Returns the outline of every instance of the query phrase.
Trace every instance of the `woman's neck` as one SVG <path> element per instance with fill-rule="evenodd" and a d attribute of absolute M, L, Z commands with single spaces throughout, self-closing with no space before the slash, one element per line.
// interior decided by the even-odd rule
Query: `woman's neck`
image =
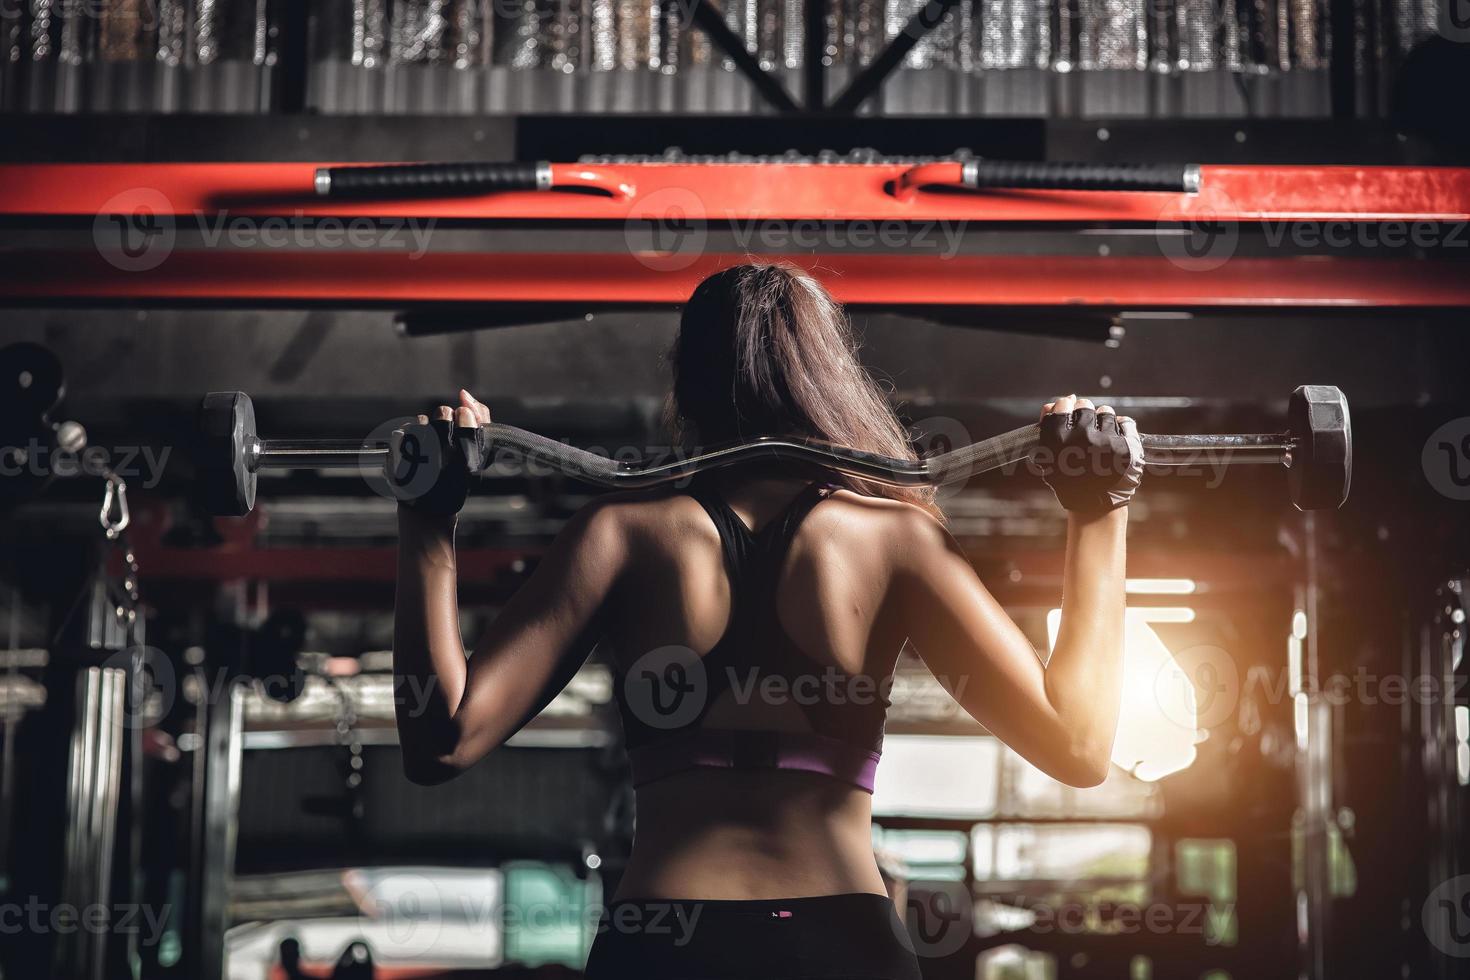
<path fill-rule="evenodd" d="M 724 492 L 760 494 L 777 494 L 798 490 L 815 481 L 822 481 L 828 478 L 828 474 L 818 468 L 774 460 L 769 462 L 755 462 L 717 471 L 714 475 L 715 484 Z"/>

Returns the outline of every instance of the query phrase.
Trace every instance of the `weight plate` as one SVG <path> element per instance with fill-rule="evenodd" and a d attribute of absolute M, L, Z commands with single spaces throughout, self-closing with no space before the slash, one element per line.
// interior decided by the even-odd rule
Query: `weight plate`
<path fill-rule="evenodd" d="M 1351 485 L 1352 449 L 1350 416 L 1347 399 L 1336 386 L 1307 385 L 1299 387 L 1292 393 L 1288 411 L 1288 429 L 1295 442 L 1288 478 L 1293 503 L 1301 510 L 1337 509 L 1346 502 Z"/>
<path fill-rule="evenodd" d="M 199 422 L 200 444 L 197 462 L 200 499 L 208 513 L 221 516 L 244 516 L 254 508 L 258 475 L 250 467 L 250 457 L 258 441 L 253 403 L 244 392 L 211 392 L 201 402 Z"/>

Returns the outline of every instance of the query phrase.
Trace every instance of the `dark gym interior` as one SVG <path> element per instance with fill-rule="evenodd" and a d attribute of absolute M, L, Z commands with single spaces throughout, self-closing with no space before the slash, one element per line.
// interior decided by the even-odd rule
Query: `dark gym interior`
<path fill-rule="evenodd" d="M 1087 395 L 1161 434 L 1286 432 L 1298 385 L 1336 386 L 1350 405 L 1351 483 L 1342 506 L 1293 507 L 1306 467 L 1238 465 L 1207 451 L 1184 466 L 1150 467 L 1129 516 L 1125 693 L 1113 768 L 1101 786 L 1077 790 L 1045 776 L 959 709 L 915 656 L 900 657 L 873 807 L 873 846 L 929 980 L 1455 978 L 1470 964 L 1470 730 L 1463 593 L 1470 578 L 1470 115 L 1470 13 L 1463 0 L 1153 0 L 888 0 L 697 0 L 692 5 L 606 0 L 29 1 L 0 10 L 0 595 L 0 978 L 577 977 L 628 858 L 637 817 L 606 655 L 596 650 L 540 715 L 458 780 L 426 788 L 404 778 L 394 720 L 392 664 L 397 509 L 368 455 L 357 465 L 262 468 L 249 514 L 227 517 L 203 487 L 220 462 L 199 413 L 206 392 L 248 392 L 260 439 L 368 444 L 466 388 L 501 422 L 604 455 L 666 457 L 677 450 L 665 413 L 681 294 L 728 259 L 796 261 L 845 301 L 862 353 L 924 458 L 1029 424 L 1056 393 Z M 1024 465 L 941 486 L 938 504 L 978 576 L 1040 651 L 1055 639 L 1068 515 Z M 483 634 L 573 514 L 605 490 L 550 466 L 507 466 L 477 480 L 456 532 L 463 634 Z M 973 160 L 1202 168 L 1204 211 L 1167 212 L 1191 194 L 945 188 L 917 192 L 931 219 L 888 218 L 853 173 Z M 304 179 L 290 201 L 259 189 L 321 166 L 458 161 L 556 167 L 556 186 L 397 205 L 345 197 L 337 226 Z M 715 169 L 697 188 L 710 213 L 675 217 L 671 251 L 619 202 L 557 189 L 577 164 L 629 180 L 634 212 L 668 165 Z M 147 192 L 178 206 L 168 214 L 97 201 Z M 718 167 L 755 174 L 736 190 Z"/>

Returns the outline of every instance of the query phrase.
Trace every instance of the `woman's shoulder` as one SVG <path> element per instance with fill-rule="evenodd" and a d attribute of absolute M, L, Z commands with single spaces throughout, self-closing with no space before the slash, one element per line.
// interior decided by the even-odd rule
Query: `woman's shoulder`
<path fill-rule="evenodd" d="M 836 522 L 860 525 L 864 531 L 905 536 L 916 533 L 926 536 L 937 530 L 942 532 L 943 525 L 924 508 L 909 502 L 886 497 L 872 496 L 845 489 L 836 489 L 828 495 L 821 508 L 813 513 Z"/>
<path fill-rule="evenodd" d="M 918 550 L 929 544 L 942 546 L 949 537 L 942 524 L 925 509 L 905 501 L 867 495 L 844 489 L 834 489 L 806 514 L 799 537 L 830 544 L 850 544 L 863 548 Z M 666 540 L 671 536 L 699 535 L 717 537 L 699 502 L 681 487 L 660 487 L 605 493 L 586 503 L 573 521 L 629 540 L 642 537 Z"/>
<path fill-rule="evenodd" d="M 665 535 L 671 530 L 687 530 L 686 525 L 695 524 L 703 509 L 688 493 L 676 487 L 664 487 L 609 492 L 598 495 L 583 506 L 572 520 L 589 525 L 596 525 L 608 532 L 629 538 L 652 533 Z"/>
<path fill-rule="evenodd" d="M 942 524 L 923 508 L 905 501 L 868 495 L 845 489 L 839 489 L 832 492 L 808 514 L 793 544 L 795 550 L 812 554 L 821 553 L 834 560 L 852 567 L 873 568 L 876 562 L 893 570 L 941 545 L 948 536 Z"/>

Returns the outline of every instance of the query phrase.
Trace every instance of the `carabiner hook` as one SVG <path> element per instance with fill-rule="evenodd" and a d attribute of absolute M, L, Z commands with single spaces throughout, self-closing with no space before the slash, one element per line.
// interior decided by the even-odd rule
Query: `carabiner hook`
<path fill-rule="evenodd" d="M 109 471 L 104 474 L 106 482 L 103 501 L 99 516 L 99 521 L 109 541 L 114 541 L 130 526 L 130 513 L 127 501 L 127 488 L 123 479 L 116 474 Z"/>

